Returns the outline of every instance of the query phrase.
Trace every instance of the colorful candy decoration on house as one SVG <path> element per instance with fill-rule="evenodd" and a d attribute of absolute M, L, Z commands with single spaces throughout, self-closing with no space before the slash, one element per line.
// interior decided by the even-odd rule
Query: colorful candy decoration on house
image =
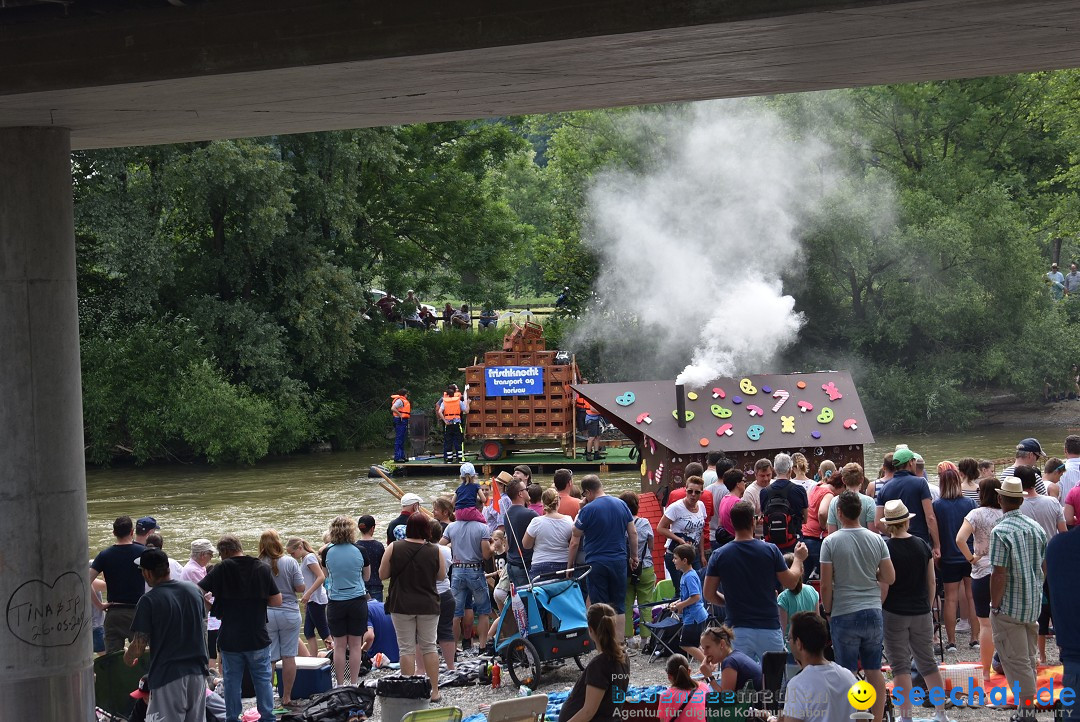
<path fill-rule="evenodd" d="M 752 417 L 757 416 L 761 416 L 765 413 L 761 407 L 750 404 L 752 405 L 747 405 L 746 409 Z"/>
<path fill-rule="evenodd" d="M 738 405 L 742 404 L 743 400 L 742 397 L 738 396 L 734 396 L 733 398 L 732 396 L 732 403 Z"/>
<path fill-rule="evenodd" d="M 732 410 L 717 404 L 710 405 L 710 411 L 715 417 L 723 419 L 730 418 L 732 415 Z"/>
<path fill-rule="evenodd" d="M 707 437 L 702 437 L 699 441 L 700 446 L 705 447 L 709 445 L 710 441 Z"/>
<path fill-rule="evenodd" d="M 857 430 L 858 426 L 856 421 L 853 417 L 848 419 L 843 422 L 843 428 L 850 430 Z"/>
<path fill-rule="evenodd" d="M 824 424 L 829 423 L 834 419 L 834 414 L 833 410 L 829 407 L 823 407 L 817 418 L 817 421 Z"/>
<path fill-rule="evenodd" d="M 749 378 L 743 378 L 740 382 L 740 390 L 747 395 L 754 395 L 758 393 L 757 389 Z"/>
<path fill-rule="evenodd" d="M 815 439 L 819 439 L 821 438 L 821 434 L 820 432 L 815 430 L 811 432 L 811 437 Z"/>
<path fill-rule="evenodd" d="M 797 404 L 799 407 L 801 413 L 812 412 L 814 408 L 813 404 L 804 400 L 800 400 Z"/>
<path fill-rule="evenodd" d="M 615 398 L 616 403 L 621 406 L 631 406 L 636 400 L 636 395 L 632 391 L 628 391 L 623 394 Z"/>
<path fill-rule="evenodd" d="M 842 398 L 842 394 L 836 386 L 835 383 L 830 381 L 829 383 L 825 384 L 821 387 L 828 395 L 831 402 L 834 402 Z"/>
<path fill-rule="evenodd" d="M 692 401 L 697 400 L 698 396 L 699 395 L 695 392 L 692 391 L 687 394 L 687 398 Z"/>
<path fill-rule="evenodd" d="M 761 389 L 763 393 L 767 394 L 771 394 L 773 390 L 770 386 L 766 385 L 765 385 Z"/>
<path fill-rule="evenodd" d="M 722 388 L 716 387 L 712 389 L 712 398 L 717 399 L 717 398 L 722 399 L 726 398 L 726 393 Z"/>
<path fill-rule="evenodd" d="M 801 389 L 805 389 L 807 385 L 805 381 L 798 381 L 796 385 L 798 389 L 803 390 Z"/>
<path fill-rule="evenodd" d="M 795 416 L 781 416 L 781 420 L 782 424 L 781 433 L 788 433 L 795 434 Z"/>
<path fill-rule="evenodd" d="M 649 440 L 650 453 L 655 454 L 657 449 L 655 441 L 656 440 L 650 439 Z M 661 466 L 662 468 L 662 463 Z"/>
<path fill-rule="evenodd" d="M 756 442 L 760 440 L 765 430 L 763 426 L 759 425 L 752 425 L 747 430 L 746 434 L 749 439 Z"/>
<path fill-rule="evenodd" d="M 686 410 L 685 413 L 684 418 L 686 422 L 690 422 L 694 419 L 695 415 L 694 411 Z M 673 409 L 672 414 L 677 421 L 678 417 L 678 411 Z"/>
<path fill-rule="evenodd" d="M 658 466 L 655 472 L 654 479 L 656 484 L 661 484 L 663 477 L 664 464 L 662 461 Z"/>
<path fill-rule="evenodd" d="M 718 428 L 716 432 L 717 436 L 729 436 L 729 437 L 733 435 L 733 426 L 730 422 L 722 425 Z"/>
<path fill-rule="evenodd" d="M 773 398 L 778 399 L 777 403 L 772 408 L 772 412 L 778 412 L 781 407 L 786 403 L 790 396 L 789 392 L 782 389 L 777 389 L 772 395 Z"/>
<path fill-rule="evenodd" d="M 643 423 L 650 424 L 653 422 L 648 411 L 640 414 L 636 418 L 636 422 L 639 424 Z"/>

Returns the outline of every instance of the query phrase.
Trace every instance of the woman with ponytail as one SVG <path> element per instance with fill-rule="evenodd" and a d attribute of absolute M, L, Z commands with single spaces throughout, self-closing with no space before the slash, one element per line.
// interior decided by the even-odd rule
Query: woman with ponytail
<path fill-rule="evenodd" d="M 583 674 L 579 677 L 561 710 L 558 722 L 586 722 L 593 720 L 604 722 L 614 722 L 622 718 L 617 714 L 614 690 L 619 689 L 619 699 L 624 698 L 629 684 L 629 668 L 627 658 L 616 632 L 616 617 L 614 609 L 606 604 L 598 603 L 590 606 L 587 613 L 589 633 L 598 653 L 592 657 Z"/>
<path fill-rule="evenodd" d="M 680 654 L 674 654 L 667 659 L 666 672 L 671 686 L 660 696 L 657 711 L 658 722 L 688 722 L 692 720 L 704 720 L 706 716 L 706 701 L 709 691 L 707 685 L 695 683 L 691 676 L 691 671 L 687 658 Z"/>

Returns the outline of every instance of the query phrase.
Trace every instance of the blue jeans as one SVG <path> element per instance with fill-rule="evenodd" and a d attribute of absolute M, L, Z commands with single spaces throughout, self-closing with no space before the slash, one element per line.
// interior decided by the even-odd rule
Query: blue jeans
<path fill-rule="evenodd" d="M 733 641 L 732 648 L 745 654 L 760 665 L 765 652 L 785 651 L 783 632 L 780 628 L 772 629 L 741 627 L 735 627 L 733 631 L 735 637 Z"/>
<path fill-rule="evenodd" d="M 394 461 L 401 461 L 406 459 L 405 446 L 409 423 L 408 419 L 400 418 L 394 418 L 395 433 L 394 456 Z"/>
<path fill-rule="evenodd" d="M 1067 689 L 1080 690 L 1080 668 L 1075 668 L 1066 661 L 1062 681 L 1063 687 Z M 1080 705 L 1080 701 L 1075 701 L 1069 706 L 1062 705 L 1060 720 L 1080 720 L 1080 710 L 1076 709 Z"/>
<path fill-rule="evenodd" d="M 256 693 L 256 702 L 260 717 L 259 722 L 275 722 L 274 707 L 274 692 L 271 682 L 270 646 L 257 650 L 242 652 L 234 652 L 220 651 L 225 691 L 226 715 L 227 722 L 236 722 L 243 713 L 241 689 L 244 669 L 249 671 Z"/>
<path fill-rule="evenodd" d="M 814 571 L 819 569 L 820 551 L 822 544 L 821 538 L 803 537 L 803 541 L 807 547 L 808 555 L 806 559 L 803 563 L 803 581 L 806 582 Z"/>
<path fill-rule="evenodd" d="M 830 626 L 836 663 L 854 672 L 858 671 L 860 662 L 864 670 L 880 670 L 883 647 L 883 617 L 881 609 L 864 609 L 852 613 L 830 617 Z"/>
<path fill-rule="evenodd" d="M 665 559 L 665 567 L 668 573 L 668 578 L 672 581 L 675 591 L 675 596 L 678 597 L 679 593 L 682 574 L 674 565 L 674 556 L 671 550 L 665 552 L 664 561 Z M 702 568 L 700 558 L 695 552 L 692 568 L 697 571 Z"/>
<path fill-rule="evenodd" d="M 507 569 L 508 575 L 512 583 L 517 587 L 522 587 L 529 584 L 529 579 L 524 566 L 517 566 L 507 562 Z"/>
<path fill-rule="evenodd" d="M 451 579 L 451 590 L 455 603 L 455 617 L 463 618 L 466 610 L 469 606 L 469 597 L 471 592 L 473 607 L 477 615 L 489 615 L 492 611 L 484 570 L 459 567 L 455 567 Z"/>

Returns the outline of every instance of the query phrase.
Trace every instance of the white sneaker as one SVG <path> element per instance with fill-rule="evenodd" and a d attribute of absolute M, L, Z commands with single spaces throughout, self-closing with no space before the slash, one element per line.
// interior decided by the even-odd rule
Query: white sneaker
<path fill-rule="evenodd" d="M 957 621 L 955 629 L 960 632 L 970 632 L 971 628 L 970 624 L 967 620 L 961 619 Z"/>

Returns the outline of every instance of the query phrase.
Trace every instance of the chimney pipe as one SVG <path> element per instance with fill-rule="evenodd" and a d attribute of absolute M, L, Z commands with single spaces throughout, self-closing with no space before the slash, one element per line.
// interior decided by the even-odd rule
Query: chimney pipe
<path fill-rule="evenodd" d="M 676 392 L 677 424 L 679 428 L 686 428 L 685 409 L 685 403 L 684 384 L 676 384 L 675 388 Z"/>

